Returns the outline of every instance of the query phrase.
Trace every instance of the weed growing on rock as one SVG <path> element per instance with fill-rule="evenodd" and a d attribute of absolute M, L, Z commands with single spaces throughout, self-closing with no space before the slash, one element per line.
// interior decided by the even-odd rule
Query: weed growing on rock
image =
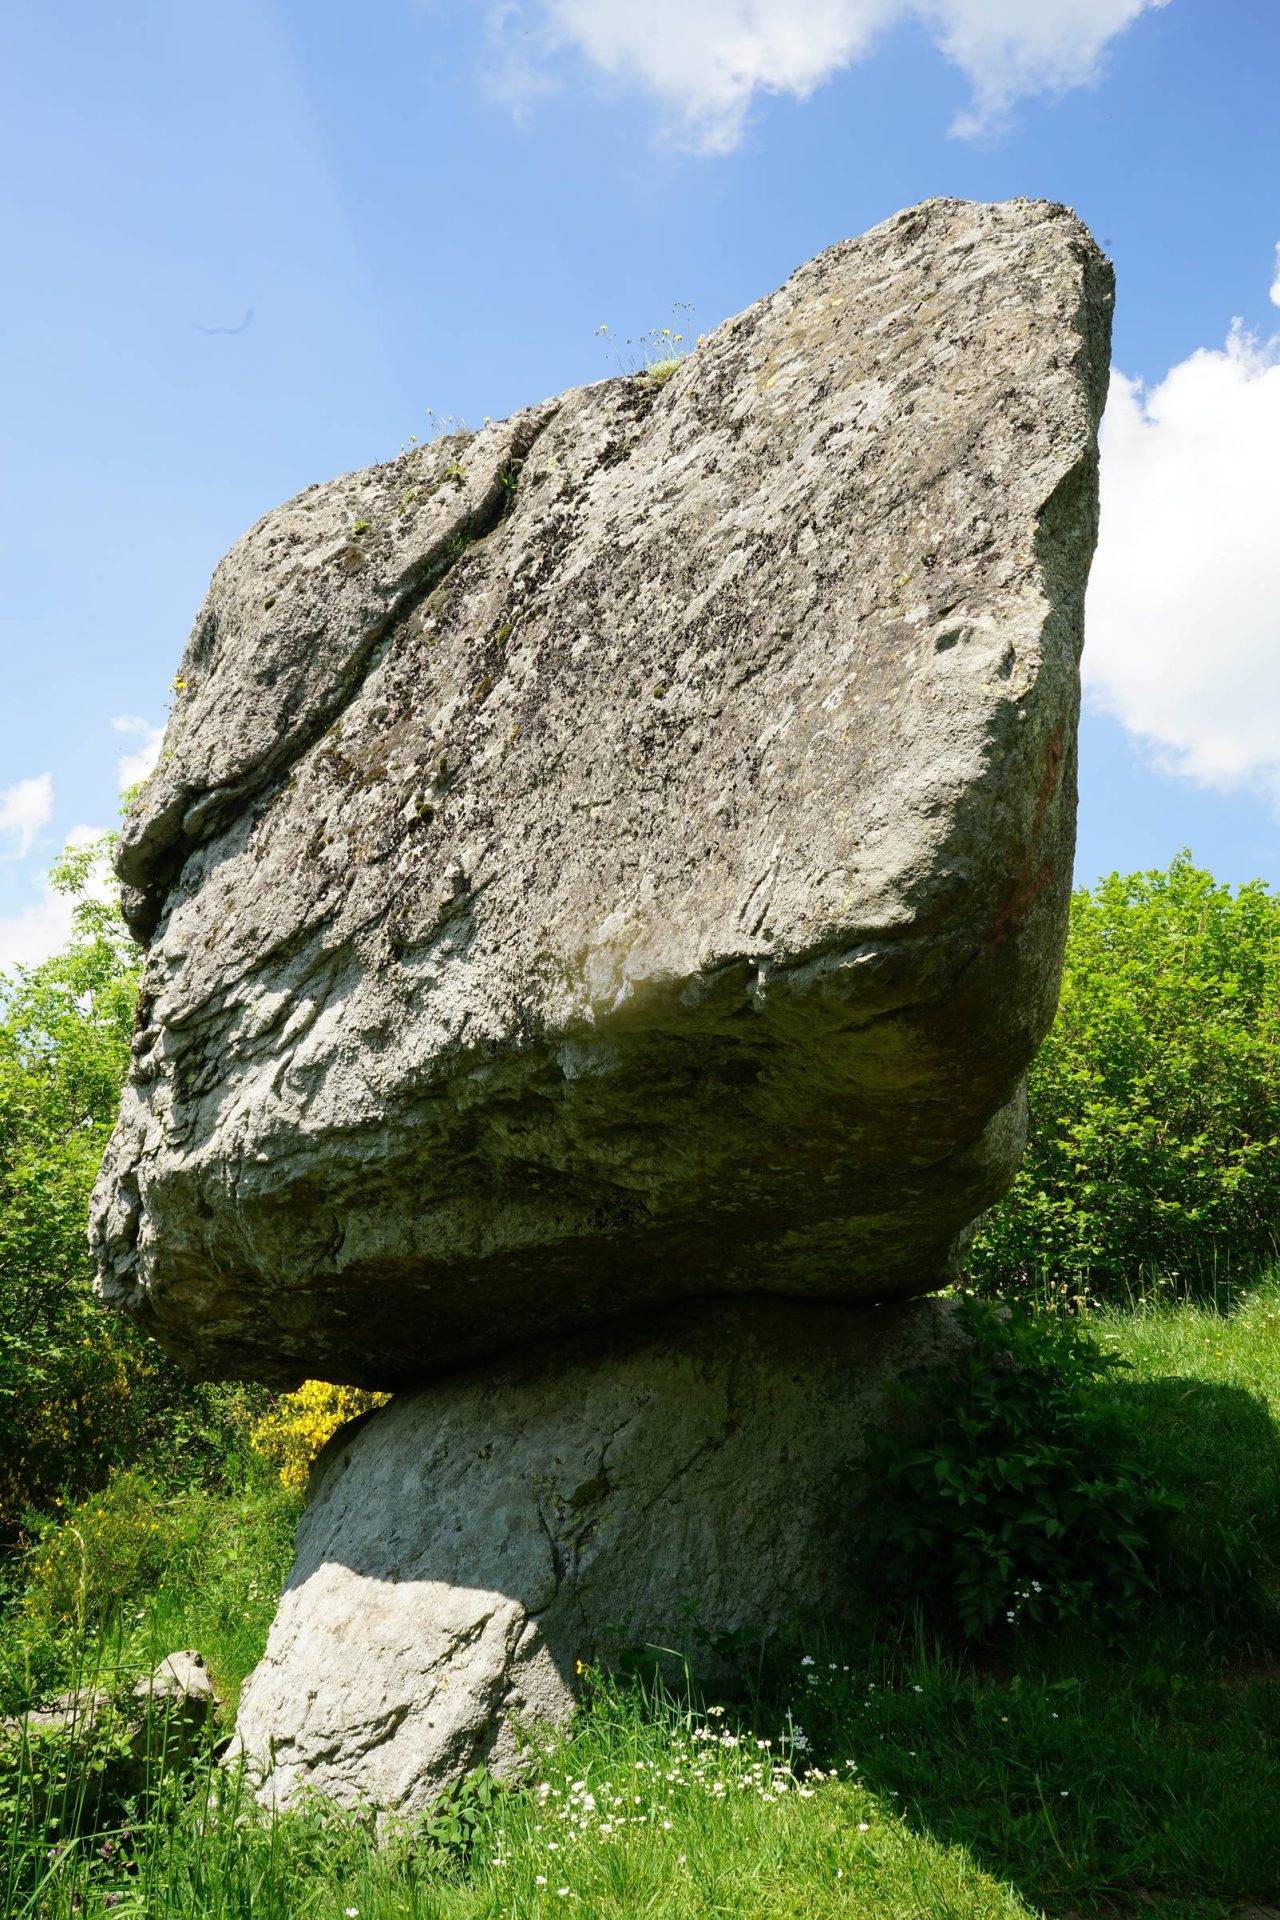
<path fill-rule="evenodd" d="M 693 309 L 689 302 L 676 302 L 673 307 L 671 327 L 653 328 L 619 342 L 605 323 L 596 330 L 608 356 L 623 375 L 639 375 L 652 384 L 661 384 L 673 374 L 705 336 L 690 338 L 690 328 Z"/>

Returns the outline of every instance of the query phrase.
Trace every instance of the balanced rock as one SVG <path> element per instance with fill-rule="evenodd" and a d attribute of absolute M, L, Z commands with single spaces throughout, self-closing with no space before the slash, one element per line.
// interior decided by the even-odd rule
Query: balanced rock
<path fill-rule="evenodd" d="M 689 353 L 672 376 L 611 379 L 304 493 L 257 524 L 220 565 L 184 655 L 162 757 L 122 830 L 118 863 L 134 931 L 151 942 L 128 1087 L 94 1203 L 99 1285 L 197 1373 L 398 1386 L 518 1344 L 699 1295 L 757 1293 L 850 1303 L 930 1290 L 950 1271 L 968 1224 L 1008 1186 L 1022 1148 L 1023 1074 L 1054 1010 L 1073 855 L 1078 648 L 1096 521 L 1096 428 L 1107 385 L 1111 274 L 1083 226 L 1062 206 L 936 200 L 830 249 Z"/>
<path fill-rule="evenodd" d="M 704 1677 L 715 1677 L 707 1648 L 726 1635 L 743 1645 L 816 1614 L 833 1626 L 859 1588 L 876 1586 L 861 1533 L 858 1473 L 868 1430 L 886 1418 L 886 1388 L 904 1369 L 954 1355 L 959 1336 L 947 1304 L 926 1299 L 876 1311 L 782 1301 L 708 1302 L 669 1310 L 645 1330 L 597 1329 L 560 1344 L 483 1365 L 397 1399 L 333 1440 L 314 1473 L 293 1567 L 262 1662 L 243 1690 L 235 1740 L 263 1799 L 283 1804 L 304 1788 L 345 1803 L 414 1811 L 481 1762 L 503 1777 L 519 1769 L 519 1740 L 571 1713 L 581 1662 L 613 1659 L 623 1648 L 672 1650 Z"/>

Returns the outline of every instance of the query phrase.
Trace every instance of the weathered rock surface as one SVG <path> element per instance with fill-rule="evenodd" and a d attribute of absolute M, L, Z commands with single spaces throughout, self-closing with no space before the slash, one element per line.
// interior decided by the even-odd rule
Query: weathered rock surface
<path fill-rule="evenodd" d="M 128 1087 L 94 1206 L 100 1286 L 197 1372 L 396 1386 L 516 1343 L 696 1294 L 753 1292 L 847 1301 L 926 1290 L 944 1275 L 967 1224 L 1008 1185 L 1021 1149 L 1022 1074 L 1054 1011 L 1073 851 L 1078 647 L 1096 516 L 1095 431 L 1107 384 L 1111 275 L 1085 229 L 1061 206 L 932 201 L 826 252 L 706 341 L 665 384 L 618 378 L 307 492 L 258 523 L 219 567 L 187 648 L 161 760 L 125 825 L 118 859 L 135 928 L 152 942 Z"/>
<path fill-rule="evenodd" d="M 767 1633 L 812 1611 L 832 1620 L 849 1602 L 860 1567 L 855 1476 L 869 1427 L 885 1415 L 885 1387 L 906 1367 L 955 1352 L 958 1336 L 946 1304 L 923 1300 L 877 1311 L 776 1301 L 706 1303 L 672 1310 L 644 1337 L 615 1328 L 484 1366 L 402 1397 L 336 1439 L 318 1465 L 299 1532 L 296 1560 L 261 1663 L 242 1695 L 236 1742 L 260 1777 L 263 1797 L 284 1802 L 305 1786 L 349 1804 L 362 1799 L 384 1809 L 418 1809 L 481 1761 L 502 1775 L 518 1764 L 517 1729 L 565 1719 L 575 1699 L 577 1662 L 648 1644 L 689 1653 L 695 1671 L 707 1671 L 706 1635 Z"/>

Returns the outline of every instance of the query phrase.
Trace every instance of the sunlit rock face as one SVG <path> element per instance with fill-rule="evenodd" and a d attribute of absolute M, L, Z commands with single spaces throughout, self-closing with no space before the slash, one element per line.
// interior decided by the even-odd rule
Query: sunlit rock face
<path fill-rule="evenodd" d="M 118 859 L 133 927 L 151 943 L 130 1078 L 93 1207 L 100 1287 L 197 1373 L 398 1387 L 518 1346 L 715 1293 L 852 1304 L 927 1291 L 950 1271 L 969 1222 L 1008 1186 L 1022 1145 L 1022 1075 L 1054 1011 L 1071 871 L 1081 610 L 1096 526 L 1096 429 L 1107 381 L 1111 275 L 1085 229 L 1058 205 L 934 200 L 827 251 L 700 345 L 668 380 L 608 380 L 307 492 L 258 523 L 220 564 L 184 656 L 161 760 L 125 825 Z"/>

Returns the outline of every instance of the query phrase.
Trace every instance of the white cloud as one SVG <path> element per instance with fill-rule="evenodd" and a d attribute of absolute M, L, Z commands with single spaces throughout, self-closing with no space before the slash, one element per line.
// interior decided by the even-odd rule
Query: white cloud
<path fill-rule="evenodd" d="M 1275 251 L 1275 276 L 1270 289 L 1270 298 L 1273 303 L 1280 307 L 1280 243 L 1277 243 Z"/>
<path fill-rule="evenodd" d="M 1280 811 L 1280 373 L 1280 339 L 1262 344 L 1235 322 L 1222 350 L 1199 349 L 1150 390 L 1116 372 L 1102 431 L 1102 531 L 1088 598 L 1084 673 L 1092 701 L 1145 740 L 1164 766 L 1208 786 L 1263 791 Z"/>
<path fill-rule="evenodd" d="M 526 25 L 521 0 L 491 0 L 485 16 L 481 62 L 488 91 L 510 109 L 518 123 L 524 119 L 526 109 L 535 99 L 555 89 L 551 69 L 558 39 L 545 18 L 535 20 L 532 26 Z"/>
<path fill-rule="evenodd" d="M 1098 79 L 1107 44 L 1149 7 L 1166 5 L 1168 0 L 920 0 L 917 8 L 944 54 L 962 70 L 974 88 L 974 108 L 954 121 L 952 131 L 970 137 L 997 125 L 1017 99 L 1040 93 L 1060 94 Z"/>
<path fill-rule="evenodd" d="M 14 968 L 34 966 L 54 952 L 69 939 L 72 921 L 72 902 L 65 896 L 57 893 L 45 882 L 36 900 L 13 916 L 0 917 L 0 975 L 9 974 Z"/>
<path fill-rule="evenodd" d="M 21 859 L 30 851 L 40 830 L 51 821 L 53 809 L 53 786 L 51 774 L 47 772 L 18 782 L 0 792 L 0 844 L 3 848 L 2 858 Z"/>
<path fill-rule="evenodd" d="M 74 902 L 67 896 L 56 892 L 45 876 L 39 883 L 36 897 L 16 914 L 0 918 L 0 975 L 10 973 L 14 968 L 35 966 L 66 943 L 71 933 Z M 101 838 L 103 829 L 82 825 L 73 829 L 68 839 L 68 845 L 80 845 Z M 90 891 L 105 898 L 111 889 L 111 878 L 105 867 L 91 879 Z"/>
<path fill-rule="evenodd" d="M 154 726 L 146 720 L 134 715 L 113 716 L 110 723 L 113 729 L 121 734 L 139 736 L 142 742 L 134 751 L 123 753 L 118 762 L 117 775 L 119 787 L 122 791 L 132 787 L 148 776 L 155 766 L 163 738 L 163 728 Z"/>
<path fill-rule="evenodd" d="M 1016 99 L 1035 93 L 1058 93 L 1096 79 L 1107 43 L 1146 10 L 1168 0 L 646 0 L 529 0 L 528 8 L 503 0 L 489 11 L 489 58 L 502 92 L 519 92 L 512 75 L 524 74 L 527 92 L 556 48 L 572 47 L 607 76 L 640 84 L 670 108 L 683 135 L 705 152 L 727 152 L 738 143 L 755 96 L 780 92 L 801 100 L 837 72 L 870 55 L 878 39 L 896 25 L 918 22 L 974 87 L 973 109 L 958 118 L 952 131 L 971 135 L 995 125 Z"/>

